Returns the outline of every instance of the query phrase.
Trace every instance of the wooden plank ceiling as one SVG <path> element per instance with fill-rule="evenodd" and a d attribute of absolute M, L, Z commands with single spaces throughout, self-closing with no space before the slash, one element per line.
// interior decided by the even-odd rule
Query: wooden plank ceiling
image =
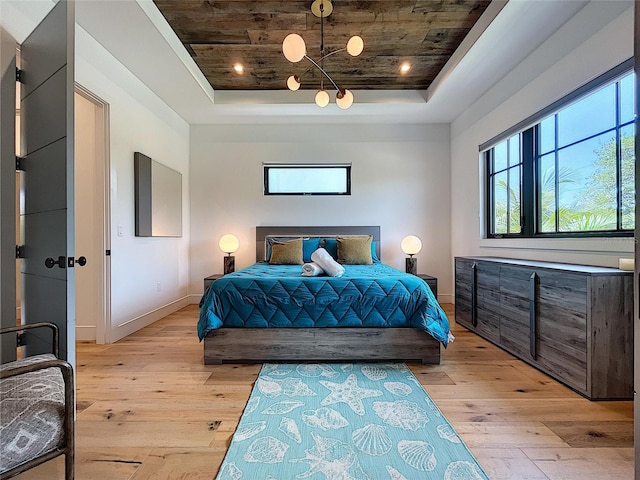
<path fill-rule="evenodd" d="M 325 69 L 340 86 L 351 89 L 426 89 L 436 76 L 489 4 L 489 0 L 333 0 L 333 14 L 325 19 L 325 52 L 343 49 L 351 35 L 360 35 L 365 42 L 364 52 L 358 57 L 351 57 L 344 51 L 325 59 Z M 286 78 L 294 73 L 302 76 L 302 88 L 319 89 L 321 73 L 313 67 L 302 75 L 311 63 L 304 59 L 296 65 L 288 62 L 282 53 L 282 40 L 290 33 L 299 33 L 306 42 L 308 55 L 316 61 L 320 56 L 320 20 L 310 12 L 311 0 L 289 0 L 283 1 L 261 0 L 153 0 L 213 87 L 218 90 L 273 90 L 286 89 Z M 407 61 L 413 66 L 407 74 L 400 74 L 400 64 Z M 244 66 L 244 74 L 237 74 L 232 67 L 238 63 Z"/>

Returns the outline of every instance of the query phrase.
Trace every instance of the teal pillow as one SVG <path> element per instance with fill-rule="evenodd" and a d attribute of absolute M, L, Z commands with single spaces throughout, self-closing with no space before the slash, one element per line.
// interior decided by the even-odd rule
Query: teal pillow
<path fill-rule="evenodd" d="M 303 238 L 303 261 L 306 263 L 311 262 L 311 254 L 319 248 L 320 244 L 321 238 L 318 237 L 314 238 Z"/>
<path fill-rule="evenodd" d="M 337 260 L 337 239 L 335 238 L 325 238 L 323 247 L 331 256 L 334 260 Z"/>
<path fill-rule="evenodd" d="M 373 262 L 380 262 L 376 252 L 376 241 L 372 241 L 371 244 L 371 253 Z"/>

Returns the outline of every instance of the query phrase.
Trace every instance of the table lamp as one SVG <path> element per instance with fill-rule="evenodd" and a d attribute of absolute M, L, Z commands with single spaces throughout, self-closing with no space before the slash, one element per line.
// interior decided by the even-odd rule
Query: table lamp
<path fill-rule="evenodd" d="M 410 256 L 406 260 L 406 266 L 405 271 L 410 274 L 417 275 L 417 259 L 412 256 L 419 253 L 422 247 L 422 243 L 418 236 L 410 235 L 403 238 L 401 242 L 401 248 L 403 252 Z"/>
<path fill-rule="evenodd" d="M 235 268 L 235 257 L 230 255 L 239 249 L 239 239 L 235 235 L 231 234 L 225 234 L 220 238 L 219 243 L 219 248 L 228 255 L 224 259 L 224 275 L 234 272 Z"/>

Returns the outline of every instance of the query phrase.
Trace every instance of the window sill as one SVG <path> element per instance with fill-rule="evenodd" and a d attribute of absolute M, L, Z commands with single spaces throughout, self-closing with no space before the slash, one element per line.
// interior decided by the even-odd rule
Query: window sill
<path fill-rule="evenodd" d="M 633 254 L 635 245 L 635 237 L 599 237 L 597 238 L 495 238 L 490 238 L 480 239 L 479 246 L 482 249 L 505 249 L 535 251 L 544 251 L 601 254 Z"/>

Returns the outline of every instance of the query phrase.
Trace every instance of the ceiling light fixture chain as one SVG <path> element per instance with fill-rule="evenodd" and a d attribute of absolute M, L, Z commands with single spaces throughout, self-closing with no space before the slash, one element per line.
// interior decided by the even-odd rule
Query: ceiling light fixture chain
<path fill-rule="evenodd" d="M 295 91 L 299 89 L 301 84 L 301 77 L 314 66 L 322 73 L 320 90 L 316 94 L 315 101 L 318 106 L 323 107 L 329 103 L 329 95 L 324 89 L 324 78 L 328 79 L 336 90 L 336 104 L 343 109 L 348 109 L 353 103 L 353 92 L 344 88 L 340 88 L 324 68 L 324 62 L 327 57 L 346 50 L 348 54 L 355 57 L 362 53 L 364 46 L 362 38 L 358 36 L 352 36 L 347 43 L 346 47 L 329 53 L 325 53 L 324 36 L 324 18 L 329 16 L 333 10 L 332 0 L 314 0 L 311 6 L 312 13 L 321 20 L 320 58 L 317 62 L 306 54 L 306 45 L 303 38 L 299 35 L 294 33 L 287 35 L 283 42 L 283 54 L 291 63 L 296 63 L 305 58 L 312 64 L 306 69 L 301 76 L 293 75 L 287 79 L 287 85 L 290 90 Z"/>

